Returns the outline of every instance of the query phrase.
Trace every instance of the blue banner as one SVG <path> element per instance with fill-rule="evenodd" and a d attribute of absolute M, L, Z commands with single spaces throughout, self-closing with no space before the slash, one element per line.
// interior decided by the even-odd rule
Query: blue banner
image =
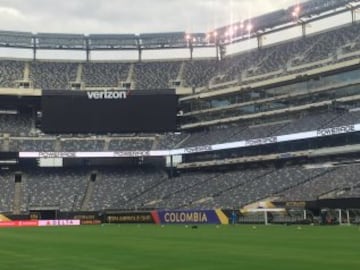
<path fill-rule="evenodd" d="M 223 213 L 218 210 L 183 210 L 169 211 L 166 210 L 162 211 L 157 212 L 159 219 L 160 224 L 224 224 L 224 217 L 222 217 Z"/>

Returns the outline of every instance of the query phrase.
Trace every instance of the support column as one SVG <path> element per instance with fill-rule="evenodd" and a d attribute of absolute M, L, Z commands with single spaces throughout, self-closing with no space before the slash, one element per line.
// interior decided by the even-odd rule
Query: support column
<path fill-rule="evenodd" d="M 142 60 L 142 50 L 139 46 L 138 54 L 139 52 L 138 57 L 138 61 L 141 62 Z"/>
<path fill-rule="evenodd" d="M 173 178 L 174 173 L 173 169 L 174 171 L 173 156 L 172 154 L 170 157 L 170 178 Z"/>
<path fill-rule="evenodd" d="M 258 35 L 257 36 L 258 49 L 262 48 L 263 46 L 263 35 L 260 34 Z"/>
<path fill-rule="evenodd" d="M 35 36 L 32 37 L 33 47 L 33 60 L 35 61 L 37 57 L 36 52 L 37 54 L 37 43 L 36 43 L 37 41 Z"/>
<path fill-rule="evenodd" d="M 268 220 L 267 211 L 264 211 L 264 215 L 265 225 L 268 225 Z"/>
<path fill-rule="evenodd" d="M 306 23 L 303 22 L 301 25 L 302 29 L 302 37 L 305 38 L 306 36 Z"/>
<path fill-rule="evenodd" d="M 338 209 L 338 214 L 339 224 L 342 225 L 342 210 L 340 209 Z"/>
<path fill-rule="evenodd" d="M 347 224 L 350 225 L 351 225 L 350 220 L 350 213 L 348 209 L 346 210 L 347 220 Z"/>
<path fill-rule="evenodd" d="M 37 50 L 35 46 L 33 49 L 33 60 L 36 61 L 37 55 Z"/>
<path fill-rule="evenodd" d="M 91 49 L 90 51 L 90 45 L 89 40 L 87 37 L 85 41 L 86 43 L 86 61 L 89 62 L 90 60 L 90 53 Z"/>
<path fill-rule="evenodd" d="M 90 50 L 87 50 L 86 53 L 86 61 L 89 62 L 90 60 Z"/>

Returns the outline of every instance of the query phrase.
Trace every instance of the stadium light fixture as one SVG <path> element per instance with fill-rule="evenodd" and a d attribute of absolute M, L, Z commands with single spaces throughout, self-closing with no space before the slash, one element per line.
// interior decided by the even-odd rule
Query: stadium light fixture
<path fill-rule="evenodd" d="M 233 36 L 234 32 L 234 29 L 231 27 L 228 32 L 229 32 L 229 35 L 232 36 Z"/>
<path fill-rule="evenodd" d="M 300 14 L 301 9 L 300 6 L 296 6 L 293 11 L 292 14 L 292 15 L 294 18 L 298 18 Z"/>
<path fill-rule="evenodd" d="M 249 32 L 253 29 L 253 25 L 250 23 L 246 26 L 246 30 Z"/>

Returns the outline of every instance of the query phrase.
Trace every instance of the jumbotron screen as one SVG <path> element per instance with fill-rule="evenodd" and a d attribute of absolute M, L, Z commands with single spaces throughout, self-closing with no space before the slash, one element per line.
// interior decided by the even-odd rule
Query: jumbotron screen
<path fill-rule="evenodd" d="M 175 90 L 171 89 L 165 89 L 163 90 L 138 90 L 126 91 L 118 90 L 80 91 L 58 90 L 44 90 L 42 96 L 42 119 L 41 128 L 43 132 L 50 133 L 117 133 L 140 132 L 157 132 L 176 131 L 177 99 Z"/>

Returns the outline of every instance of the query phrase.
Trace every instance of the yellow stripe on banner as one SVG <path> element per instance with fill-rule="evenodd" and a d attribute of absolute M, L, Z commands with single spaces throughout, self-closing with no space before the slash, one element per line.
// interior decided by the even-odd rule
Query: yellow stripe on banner
<path fill-rule="evenodd" d="M 219 221 L 220 219 L 221 224 L 229 224 L 229 220 L 228 218 L 221 209 L 217 209 L 215 210 L 217 217 L 218 215 Z"/>
<path fill-rule="evenodd" d="M 1 222 L 8 221 L 12 221 L 4 215 L 0 214 L 0 222 L 3 221 Z"/>

